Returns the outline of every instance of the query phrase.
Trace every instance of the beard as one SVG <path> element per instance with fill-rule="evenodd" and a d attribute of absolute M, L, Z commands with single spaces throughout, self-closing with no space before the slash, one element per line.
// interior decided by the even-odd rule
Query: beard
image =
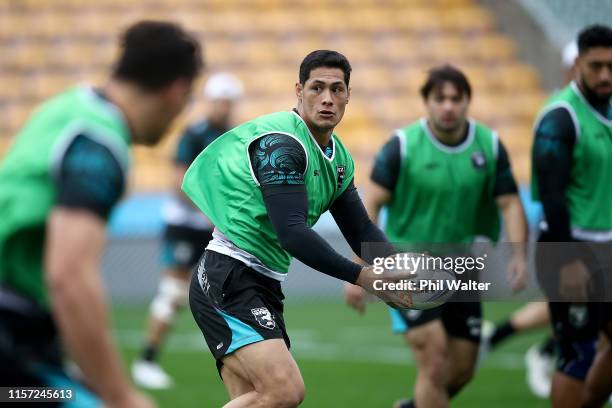
<path fill-rule="evenodd" d="M 612 95 L 612 91 L 608 91 L 604 92 L 596 90 L 598 87 L 605 86 L 612 87 L 612 83 L 608 81 L 596 83 L 594 87 L 589 86 L 583 75 L 580 75 L 580 82 L 581 86 L 587 95 L 589 99 L 593 100 L 598 103 L 608 103 Z"/>

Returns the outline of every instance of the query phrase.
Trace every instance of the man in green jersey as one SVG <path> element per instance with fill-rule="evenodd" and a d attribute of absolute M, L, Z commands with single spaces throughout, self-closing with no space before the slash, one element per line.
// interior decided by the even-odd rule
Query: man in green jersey
<path fill-rule="evenodd" d="M 612 354 L 609 343 L 596 354 L 597 333 L 603 330 L 609 338 L 612 334 L 612 318 L 611 303 L 601 303 L 605 299 L 600 292 L 609 277 L 612 236 L 612 109 L 610 101 L 612 94 L 612 28 L 605 26 L 591 26 L 579 33 L 575 80 L 550 99 L 536 121 L 533 149 L 533 195 L 542 202 L 545 220 L 540 227 L 539 242 L 556 243 L 574 242 L 554 250 L 553 244 L 539 244 L 537 256 L 538 275 L 550 301 L 549 306 L 552 326 L 558 346 L 557 368 L 552 381 L 551 397 L 552 405 L 558 407 L 599 406 L 604 404 L 612 388 Z M 608 253 L 608 261 L 600 257 Z"/>
<path fill-rule="evenodd" d="M 366 200 L 366 207 L 372 219 L 376 220 L 383 205 L 389 213 L 385 231 L 392 243 L 470 245 L 478 235 L 486 235 L 494 241 L 499 237 L 498 208 L 502 211 L 508 241 L 524 243 L 527 237 L 526 222 L 506 151 L 495 132 L 466 116 L 471 97 L 471 87 L 463 73 L 454 67 L 447 65 L 432 69 L 421 91 L 428 117 L 397 131 L 378 154 L 371 176 L 372 182 Z M 450 399 L 459 392 L 472 377 L 477 359 L 480 339 L 481 315 L 481 302 L 461 302 L 457 301 L 429 310 L 391 310 L 393 330 L 404 335 L 414 354 L 417 366 L 417 377 L 413 400 L 397 401 L 396 407 L 446 407 Z M 518 245 L 508 267 L 508 277 L 516 291 L 525 284 L 526 272 L 524 248 Z M 352 285 L 346 285 L 346 298 L 349 305 L 363 312 L 365 304 L 363 290 Z"/>
<path fill-rule="evenodd" d="M 0 323 L 0 379 L 3 386 L 37 386 L 78 387 L 63 371 L 59 338 L 84 375 L 85 380 L 102 401 L 80 388 L 76 390 L 75 406 L 150 407 L 152 403 L 132 387 L 124 371 L 110 332 L 105 297 L 99 269 L 105 238 L 105 225 L 111 210 L 124 192 L 132 144 L 153 145 L 160 141 L 174 119 L 188 102 L 194 80 L 201 70 L 202 62 L 198 43 L 178 26 L 164 22 L 144 21 L 131 26 L 122 37 L 122 50 L 108 82 L 101 88 L 79 85 L 51 98 L 35 110 L 15 138 L 10 149 L 0 164 Z"/>
<path fill-rule="evenodd" d="M 311 228 L 323 212 L 329 210 L 354 252 L 360 255 L 362 242 L 383 242 L 385 256 L 394 252 L 382 232 L 370 221 L 353 183 L 354 165 L 351 156 L 333 130 L 342 118 L 350 95 L 349 83 L 351 68 L 347 59 L 336 51 L 320 50 L 309 54 L 302 62 L 296 87 L 297 108 L 292 111 L 275 113 L 263 116 L 234 128 L 211 143 L 190 166 L 183 181 L 183 190 L 215 225 L 213 236 L 194 274 L 190 289 L 190 304 L 192 312 L 214 357 L 231 400 L 225 407 L 296 407 L 304 399 L 304 383 L 296 363 L 289 351 L 290 342 L 285 329 L 281 283 L 285 279 L 292 256 L 317 270 L 340 279 L 357 284 L 372 292 L 374 280 L 396 281 L 385 273 L 377 276 L 372 267 L 363 267 L 341 256 Z M 409 293 L 381 292 L 380 297 L 406 307 L 412 304 Z"/>

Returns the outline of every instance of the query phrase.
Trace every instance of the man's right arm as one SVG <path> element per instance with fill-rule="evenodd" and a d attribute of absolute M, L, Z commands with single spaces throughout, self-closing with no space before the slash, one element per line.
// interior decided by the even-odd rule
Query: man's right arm
<path fill-rule="evenodd" d="M 533 164 L 537 178 L 538 190 L 548 227 L 547 234 L 549 241 L 562 242 L 568 242 L 572 240 L 571 235 L 570 216 L 566 196 L 566 190 L 570 180 L 573 149 L 576 139 L 576 129 L 569 112 L 565 107 L 558 107 L 545 114 L 539 122 L 535 131 L 535 136 L 533 154 Z"/>
<path fill-rule="evenodd" d="M 84 374 L 88 382 L 109 407 L 153 407 L 148 399 L 132 388 L 124 372 L 117 349 L 112 339 L 103 285 L 100 275 L 99 266 L 105 243 L 105 224 L 111 209 L 124 191 L 125 177 L 120 164 L 108 148 L 83 135 L 79 135 L 72 142 L 58 166 L 55 181 L 57 189 L 56 205 L 48 215 L 44 267 L 54 317 L 62 339 L 70 354 Z"/>
<path fill-rule="evenodd" d="M 566 189 L 569 184 L 572 167 L 573 148 L 577 140 L 577 130 L 569 112 L 565 107 L 559 107 L 548 112 L 540 121 L 536 129 L 533 153 L 533 164 L 537 177 L 539 193 L 547 223 L 546 240 L 552 242 L 572 242 L 571 221 L 566 195 Z M 580 259 L 580 255 L 575 247 L 569 246 L 558 253 L 562 266 L 559 272 L 559 295 L 563 298 L 576 300 L 587 298 L 589 274 L 585 265 Z"/>
<path fill-rule="evenodd" d="M 318 234 L 307 225 L 308 207 L 308 198 L 303 175 L 306 169 L 306 153 L 300 143 L 291 137 L 281 134 L 269 134 L 255 141 L 250 145 L 249 152 L 253 172 L 260 184 L 263 198 L 270 221 L 282 247 L 294 257 L 314 269 L 339 279 L 353 283 L 357 280 L 362 267 L 340 255 Z"/>

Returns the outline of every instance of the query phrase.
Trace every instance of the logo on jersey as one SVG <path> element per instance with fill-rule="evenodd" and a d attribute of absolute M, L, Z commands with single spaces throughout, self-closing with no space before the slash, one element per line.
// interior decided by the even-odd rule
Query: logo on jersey
<path fill-rule="evenodd" d="M 271 330 L 275 328 L 275 321 L 272 315 L 267 308 L 263 307 L 261 308 L 257 308 L 251 309 L 251 312 L 259 324 L 261 326 L 267 329 Z"/>
<path fill-rule="evenodd" d="M 587 307 L 583 305 L 571 305 L 569 309 L 569 321 L 572 326 L 578 328 L 584 327 L 588 323 L 588 318 Z"/>
<path fill-rule="evenodd" d="M 343 165 L 339 166 L 337 166 L 337 187 L 340 188 L 341 188 L 344 181 L 345 175 L 345 166 Z"/>
<path fill-rule="evenodd" d="M 481 152 L 475 152 L 471 155 L 471 159 L 473 166 L 477 169 L 481 169 L 485 167 L 486 163 L 486 159 L 483 153 Z"/>

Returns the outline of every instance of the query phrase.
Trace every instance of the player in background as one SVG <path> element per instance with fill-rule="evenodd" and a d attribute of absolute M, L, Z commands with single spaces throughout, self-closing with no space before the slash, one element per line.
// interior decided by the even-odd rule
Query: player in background
<path fill-rule="evenodd" d="M 591 26 L 581 32 L 577 39 L 579 53 L 576 63 L 576 78 L 550 99 L 536 121 L 533 149 L 533 196 L 542 202 L 545 218 L 542 224 L 539 242 L 593 242 L 601 244 L 612 241 L 612 188 L 612 110 L 609 102 L 612 92 L 612 30 L 605 26 Z M 559 349 L 556 371 L 552 380 L 551 401 L 554 407 L 583 407 L 585 395 L 585 380 L 589 372 L 587 406 L 606 400 L 605 390 L 610 378 L 610 351 L 608 343 L 595 360 L 597 333 L 603 329 L 610 337 L 610 303 L 586 302 L 571 302 L 577 292 L 586 297 L 590 283 L 595 277 L 586 260 L 584 251 L 578 253 L 570 248 L 561 254 L 556 253 L 551 257 L 538 256 L 538 275 L 544 270 L 554 273 L 556 287 L 546 289 L 553 292 L 549 306 L 552 326 Z M 570 301 L 558 302 L 562 298 Z"/>
<path fill-rule="evenodd" d="M 469 81 L 462 72 L 452 66 L 446 65 L 431 70 L 421 92 L 428 116 L 395 132 L 377 155 L 371 175 L 371 184 L 365 203 L 371 218 L 376 221 L 383 205 L 388 211 L 385 232 L 393 243 L 414 243 L 471 244 L 477 235 L 485 235 L 496 241 L 499 234 L 498 208 L 503 213 L 508 241 L 523 244 L 527 238 L 526 222 L 506 151 L 495 132 L 466 116 L 472 96 Z M 390 310 L 394 332 L 403 334 L 415 357 L 417 368 L 417 375 L 413 400 L 396 401 L 396 408 L 419 407 L 444 407 L 472 378 L 476 364 L 481 333 L 481 302 L 450 302 L 430 310 Z M 507 273 L 514 290 L 521 290 L 526 282 L 526 266 L 524 246 L 516 246 Z M 345 285 L 347 304 L 363 313 L 365 307 L 363 290 L 353 285 Z"/>
<path fill-rule="evenodd" d="M 550 321 L 547 302 L 529 302 L 517 310 L 508 318 L 496 324 L 487 321 L 483 322 L 483 344 L 492 351 L 507 340 L 515 335 L 546 327 Z M 554 371 L 554 361 L 556 349 L 556 344 L 552 335 L 548 335 L 541 343 L 532 345 L 525 354 L 525 360 L 527 371 L 527 382 L 532 392 L 540 398 L 548 398 L 550 394 L 552 375 Z M 577 41 L 572 40 L 562 49 L 562 65 L 564 72 L 565 86 L 575 78 L 575 62 L 578 55 Z"/>
<path fill-rule="evenodd" d="M 100 272 L 100 262 L 106 238 L 106 223 L 111 210 L 124 192 L 130 164 L 130 145 L 135 144 L 151 146 L 159 142 L 175 118 L 188 103 L 194 81 L 203 66 L 198 42 L 177 25 L 164 22 L 144 21 L 131 26 L 121 38 L 122 49 L 108 82 L 99 88 L 83 85 L 76 86 L 49 99 L 35 110 L 16 136 L 10 149 L 0 165 L 0 326 L 0 383 L 4 386 L 52 386 L 75 389 L 77 406 L 97 406 L 131 408 L 152 407 L 154 403 L 133 388 L 125 372 L 110 329 L 107 303 Z M 62 367 L 62 346 L 83 372 L 85 380 L 100 400 L 68 378 Z"/>
<path fill-rule="evenodd" d="M 567 43 L 564 47 L 562 51 L 562 65 L 564 69 L 564 83 L 567 84 L 574 80 L 576 75 L 576 60 L 578 56 L 578 48 L 577 41 L 574 39 Z"/>
<path fill-rule="evenodd" d="M 297 407 L 304 398 L 305 387 L 300 371 L 289 350 L 290 344 L 283 317 L 283 295 L 280 283 L 286 278 L 290 262 L 293 257 L 318 271 L 360 286 L 384 299 L 406 307 L 412 305 L 409 292 L 374 292 L 373 281 L 381 279 L 384 283 L 408 278 L 410 273 L 398 273 L 393 279 L 387 271 L 377 276 L 371 266 L 365 267 L 341 256 L 311 228 L 322 214 L 328 209 L 353 251 L 361 255 L 363 242 L 382 242 L 385 256 L 395 252 L 381 231 L 370 220 L 353 183 L 354 164 L 350 154 L 333 130 L 342 118 L 350 96 L 350 64 L 344 56 L 335 51 L 319 50 L 307 55 L 299 67 L 299 82 L 295 84 L 297 107 L 293 110 L 265 115 L 236 127 L 211 144 L 190 166 L 183 181 L 183 191 L 209 218 L 214 225 L 213 239 L 208 245 L 191 282 L 189 299 L 192 312 L 217 363 L 217 367 L 231 400 L 225 407 Z"/>
<path fill-rule="evenodd" d="M 186 305 L 191 272 L 212 236 L 213 226 L 203 213 L 197 209 L 181 191 L 181 184 L 186 170 L 200 152 L 219 136 L 230 129 L 233 112 L 243 92 L 242 84 L 236 77 L 228 73 L 216 73 L 209 78 L 204 88 L 204 95 L 207 101 L 207 113 L 205 118 L 188 127 L 179 140 L 174 161 L 174 196 L 164 209 L 165 230 L 163 237 L 163 263 L 166 268 L 160 280 L 158 291 L 151 304 L 146 343 L 139 360 L 132 365 L 132 376 L 138 385 L 153 389 L 164 389 L 172 386 L 172 379 L 157 363 L 158 353 L 163 341 L 176 318 L 177 312 Z"/>

